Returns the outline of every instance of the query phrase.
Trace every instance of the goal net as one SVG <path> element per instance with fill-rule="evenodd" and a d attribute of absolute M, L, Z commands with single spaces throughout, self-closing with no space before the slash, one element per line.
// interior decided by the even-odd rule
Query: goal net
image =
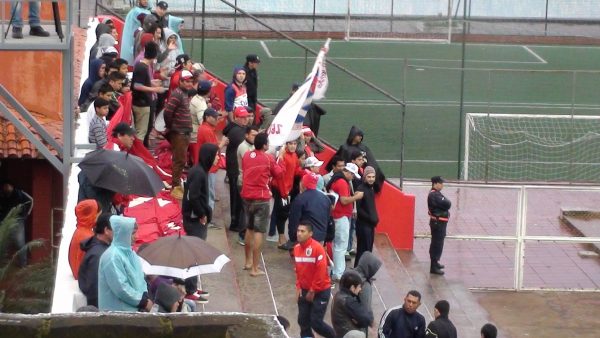
<path fill-rule="evenodd" d="M 429 41 L 450 42 L 451 38 L 453 22 L 453 2 L 455 7 L 457 0 L 372 0 L 368 1 L 360 0 L 347 0 L 346 29 L 345 36 L 346 40 L 366 39 L 371 40 L 386 40 Z"/>
<path fill-rule="evenodd" d="M 544 181 L 567 182 L 600 182 L 600 116 L 549 115 L 503 114 L 468 113 L 466 117 L 465 140 L 465 151 L 462 176 L 464 180 L 481 181 L 522 181 L 535 182 Z"/>

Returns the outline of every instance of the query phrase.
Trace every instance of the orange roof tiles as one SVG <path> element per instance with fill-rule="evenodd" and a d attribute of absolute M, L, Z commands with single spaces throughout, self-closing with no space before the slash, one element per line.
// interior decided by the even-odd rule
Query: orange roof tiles
<path fill-rule="evenodd" d="M 15 126 L 0 113 L 0 158 L 44 158 L 38 150 Z M 62 143 L 62 121 L 48 118 L 40 114 L 31 112 L 36 119 L 60 145 Z M 32 132 L 35 135 L 46 144 L 33 128 L 11 109 L 9 108 Z M 54 148 L 49 148 L 54 155 L 59 155 Z"/>

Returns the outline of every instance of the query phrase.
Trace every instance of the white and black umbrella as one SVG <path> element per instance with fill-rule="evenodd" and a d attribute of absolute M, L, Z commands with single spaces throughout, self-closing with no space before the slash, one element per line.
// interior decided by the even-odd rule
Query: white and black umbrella
<path fill-rule="evenodd" d="M 202 239 L 194 236 L 184 236 L 179 235 L 160 238 L 139 250 L 138 255 L 141 259 L 143 269 L 144 273 L 151 275 L 161 275 L 175 277 L 183 279 L 204 274 L 221 272 L 222 267 L 231 260 L 225 255 Z"/>

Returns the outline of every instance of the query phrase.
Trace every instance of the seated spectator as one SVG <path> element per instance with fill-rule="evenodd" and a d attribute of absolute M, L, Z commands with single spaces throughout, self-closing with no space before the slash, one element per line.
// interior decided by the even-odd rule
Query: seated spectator
<path fill-rule="evenodd" d="M 100 206 L 100 209 L 107 212 L 112 212 L 112 199 L 115 194 L 114 192 L 106 189 L 95 186 L 91 183 L 83 171 L 81 171 L 78 175 L 79 190 L 78 191 L 78 203 L 86 199 L 92 199 L 97 201 Z"/>
<path fill-rule="evenodd" d="M 331 312 L 331 317 L 333 326 L 336 333 L 336 338 L 343 338 L 346 333 L 353 330 L 357 330 L 366 332 L 367 328 L 372 324 L 374 319 L 372 311 L 364 304 L 360 300 L 358 296 L 361 291 L 362 285 L 362 280 L 359 274 L 355 271 L 349 270 L 343 274 L 340 283 L 340 291 L 335 295 Z"/>
<path fill-rule="evenodd" d="M 91 91 L 95 83 L 103 78 L 104 78 L 105 70 L 106 66 L 103 60 L 97 59 L 92 61 L 89 69 L 89 73 L 88 77 L 84 82 L 81 88 L 80 95 L 78 101 L 78 105 L 82 111 L 86 111 L 88 107 L 84 105 L 89 97 Z"/>
<path fill-rule="evenodd" d="M 111 213 L 102 213 L 98 218 L 93 229 L 94 236 L 80 242 L 80 248 L 85 254 L 78 271 L 78 284 L 81 291 L 86 297 L 88 305 L 98 306 L 98 271 L 100 258 L 109 246 L 112 241 L 113 233 L 110 222 Z"/>
<path fill-rule="evenodd" d="M 159 307 L 158 312 L 168 313 L 173 312 L 191 312 L 191 310 L 187 303 L 184 300 L 184 298 L 177 288 L 167 283 L 161 283 L 158 287 L 155 298 L 155 302 Z"/>
<path fill-rule="evenodd" d="M 497 336 L 497 329 L 494 325 L 490 323 L 486 323 L 481 329 L 480 334 L 481 332 L 481 338 L 496 338 Z"/>
<path fill-rule="evenodd" d="M 88 139 L 89 142 L 96 145 L 96 149 L 104 148 L 107 142 L 107 130 L 105 118 L 108 115 L 110 102 L 104 99 L 99 97 L 94 102 L 95 114 L 90 121 Z"/>
<path fill-rule="evenodd" d="M 97 51 L 95 57 L 96 59 L 100 58 L 108 47 L 114 47 L 117 43 L 117 42 L 112 34 L 108 33 L 104 33 L 99 37 L 97 47 Z"/>
<path fill-rule="evenodd" d="M 151 7 L 148 0 L 136 0 L 136 6 L 131 9 L 128 13 L 125 19 L 125 23 L 123 28 L 121 46 L 121 57 L 126 60 L 131 64 L 134 59 L 134 52 L 133 48 L 134 44 L 134 33 L 137 29 L 141 27 L 142 23 L 137 17 L 141 14 L 149 15 Z"/>
<path fill-rule="evenodd" d="M 88 239 L 94 235 L 93 229 L 96 224 L 96 220 L 102 211 L 97 201 L 92 199 L 86 199 L 78 203 L 75 208 L 75 213 L 77 220 L 76 229 L 71 239 L 69 250 L 69 262 L 74 278 L 78 279 L 79 266 L 83 260 L 85 253 L 80 247 L 80 243 L 85 240 Z"/>
<path fill-rule="evenodd" d="M 100 258 L 98 285 L 98 302 L 100 311 L 143 311 L 148 312 L 152 309 L 153 303 L 148 296 L 147 286 L 139 257 L 132 249 L 132 240 L 137 229 L 136 220 L 132 218 L 119 216 L 111 216 L 110 221 L 113 232 L 113 240 L 110 246 Z"/>

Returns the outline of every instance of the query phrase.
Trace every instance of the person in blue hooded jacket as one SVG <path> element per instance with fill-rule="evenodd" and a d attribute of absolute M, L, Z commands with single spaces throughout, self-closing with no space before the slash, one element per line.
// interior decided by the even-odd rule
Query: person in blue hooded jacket
<path fill-rule="evenodd" d="M 184 22 L 184 19 L 176 16 L 170 15 L 168 17 L 168 27 L 177 37 L 177 41 L 178 51 L 177 55 L 184 54 L 184 50 L 182 41 L 180 37 L 180 31 L 182 26 Z"/>
<path fill-rule="evenodd" d="M 138 0 L 137 5 L 130 10 L 126 16 L 122 34 L 121 43 L 120 57 L 128 61 L 129 64 L 133 65 L 134 57 L 134 33 L 139 27 L 140 29 L 142 23 L 138 19 L 139 14 L 145 14 L 147 15 L 151 14 L 151 7 L 148 0 Z"/>
<path fill-rule="evenodd" d="M 87 106 L 86 102 L 93 87 L 95 83 L 103 78 L 105 73 L 106 65 L 104 60 L 100 59 L 96 59 L 91 62 L 89 69 L 89 73 L 88 77 L 84 82 L 81 88 L 80 95 L 78 101 L 78 105 L 82 111 L 87 111 Z"/>
<path fill-rule="evenodd" d="M 235 66 L 233 72 L 232 81 L 226 88 L 224 92 L 225 99 L 224 100 L 224 107 L 229 116 L 229 120 L 232 121 L 234 120 L 233 112 L 238 106 L 248 107 L 248 98 L 246 84 L 246 72 L 243 66 Z"/>
<path fill-rule="evenodd" d="M 135 218 L 114 215 L 110 218 L 111 227 L 113 231 L 113 240 L 110 247 L 103 253 L 100 259 L 98 275 L 98 306 L 101 311 L 150 311 L 154 303 L 149 299 L 147 286 L 139 257 L 132 249 L 132 238 L 137 227 Z"/>

